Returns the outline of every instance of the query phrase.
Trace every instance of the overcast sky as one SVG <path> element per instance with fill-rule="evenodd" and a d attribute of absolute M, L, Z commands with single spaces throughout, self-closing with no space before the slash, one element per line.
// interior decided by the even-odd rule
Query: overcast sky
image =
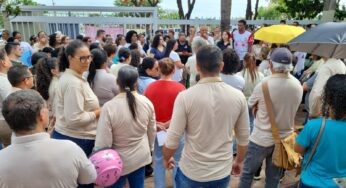
<path fill-rule="evenodd" d="M 196 0 L 195 6 L 192 14 L 191 18 L 199 17 L 208 18 L 220 18 L 220 0 Z M 55 5 L 59 5 L 61 6 L 65 5 L 70 6 L 113 6 L 113 0 L 53 0 L 55 3 Z M 232 4 L 232 8 L 231 17 L 244 17 L 245 15 L 246 6 L 247 0 L 233 0 Z M 166 9 L 177 9 L 176 0 L 161 0 L 160 6 Z M 52 5 L 52 0 L 34 0 L 37 2 L 47 5 Z M 267 5 L 268 0 L 260 0 L 260 5 Z M 187 6 L 187 0 L 182 0 L 184 8 L 188 7 Z M 253 1 L 253 8 L 255 3 L 255 0 L 251 0 Z"/>

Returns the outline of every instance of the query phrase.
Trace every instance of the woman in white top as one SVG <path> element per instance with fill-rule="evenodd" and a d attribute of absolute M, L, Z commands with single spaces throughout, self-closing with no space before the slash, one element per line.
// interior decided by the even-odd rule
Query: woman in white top
<path fill-rule="evenodd" d="M 156 126 L 155 113 L 153 105 L 146 97 L 138 94 L 136 90 L 138 75 L 137 69 L 131 66 L 125 66 L 120 69 L 117 79 L 117 83 L 121 92 L 114 98 L 103 106 L 102 112 L 98 123 L 95 150 L 106 148 L 113 148 L 118 152 L 124 164 L 122 173 L 120 179 L 113 185 L 110 187 L 123 188 L 127 179 L 131 188 L 144 188 L 145 170 L 145 165 L 150 164 L 152 159 L 151 154 L 150 154 L 153 150 L 156 131 Z"/>
<path fill-rule="evenodd" d="M 57 59 L 55 58 L 43 58 L 38 61 L 36 72 L 36 82 L 37 86 L 36 89 L 47 102 L 47 104 L 49 111 L 49 115 L 50 121 L 48 127 L 48 132 L 52 131 L 53 128 L 55 123 L 56 99 L 56 95 L 58 83 L 59 73 L 60 75 Z"/>
<path fill-rule="evenodd" d="M 83 73 L 88 70 L 92 59 L 92 55 L 86 45 L 79 41 L 74 41 L 70 43 L 60 55 L 59 60 L 59 70 L 64 72 L 59 79 L 56 95 L 56 118 L 55 129 L 52 134 L 52 137 L 56 139 L 71 140 L 81 147 L 87 156 L 91 154 L 94 145 L 96 134 L 96 125 L 101 109 L 100 110 L 98 99 L 90 87 L 88 83 L 83 77 Z"/>
<path fill-rule="evenodd" d="M 116 77 L 113 75 L 107 72 L 107 56 L 106 52 L 100 49 L 95 49 L 90 52 L 93 56 L 93 60 L 90 65 L 87 80 L 89 82 L 90 86 L 98 98 L 100 106 L 101 106 L 110 100 L 120 92 L 116 83 Z"/>
<path fill-rule="evenodd" d="M 121 48 L 118 53 L 119 60 L 120 61 L 116 64 L 111 65 L 110 71 L 116 78 L 118 75 L 118 71 L 124 66 L 128 66 L 130 64 L 131 60 L 131 51 L 127 48 Z"/>
<path fill-rule="evenodd" d="M 227 48 L 223 50 L 223 59 L 224 65 L 223 69 L 220 74 L 220 76 L 223 82 L 224 82 L 238 90 L 243 91 L 245 85 L 245 81 L 243 77 L 239 75 L 236 74 L 236 73 L 240 66 L 240 61 L 239 57 L 236 52 L 232 49 L 231 48 Z"/>
<path fill-rule="evenodd" d="M 184 65 L 181 61 L 179 54 L 176 52 L 175 52 L 178 48 L 178 44 L 177 40 L 173 39 L 170 39 L 167 43 L 166 49 L 164 57 L 169 57 L 174 62 L 175 68 L 175 72 L 172 79 L 175 81 L 179 82 L 182 81 L 182 76 Z"/>

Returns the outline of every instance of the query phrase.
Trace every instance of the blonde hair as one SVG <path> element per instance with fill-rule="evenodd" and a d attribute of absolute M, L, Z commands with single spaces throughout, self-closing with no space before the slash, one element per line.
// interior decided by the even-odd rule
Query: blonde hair
<path fill-rule="evenodd" d="M 172 74 L 175 68 L 174 63 L 170 58 L 162 58 L 164 59 L 159 60 L 158 64 L 159 66 L 159 70 L 161 73 L 162 74 L 166 76 L 171 74 L 171 72 Z"/>
<path fill-rule="evenodd" d="M 256 60 L 255 55 L 251 53 L 246 53 L 246 55 L 244 57 L 244 70 L 243 74 L 245 74 L 245 71 L 248 70 L 251 78 L 251 81 L 254 83 L 257 77 L 257 73 Z"/>

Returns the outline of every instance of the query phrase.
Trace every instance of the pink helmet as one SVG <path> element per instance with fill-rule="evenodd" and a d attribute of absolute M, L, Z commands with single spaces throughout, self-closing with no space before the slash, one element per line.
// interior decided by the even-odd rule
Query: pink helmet
<path fill-rule="evenodd" d="M 102 150 L 95 153 L 90 157 L 91 162 L 93 163 L 96 169 L 97 173 L 97 177 L 95 183 L 97 185 L 104 187 L 110 186 L 112 185 L 118 180 L 122 173 L 123 163 L 119 155 L 115 150 L 111 149 L 105 149 L 107 150 Z"/>

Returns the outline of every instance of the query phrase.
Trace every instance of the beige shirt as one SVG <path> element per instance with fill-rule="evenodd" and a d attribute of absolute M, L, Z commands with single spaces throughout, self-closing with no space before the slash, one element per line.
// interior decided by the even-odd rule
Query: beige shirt
<path fill-rule="evenodd" d="M 67 69 L 62 75 L 59 80 L 58 86 L 56 94 L 56 119 L 55 130 L 60 133 L 64 135 L 76 138 L 83 139 L 95 139 L 96 133 L 96 128 L 97 120 L 94 111 L 99 108 L 99 103 L 97 98 L 90 87 L 87 81 L 71 69 Z"/>
<path fill-rule="evenodd" d="M 346 67 L 344 63 L 340 60 L 339 60 L 332 58 L 327 60 L 324 64 L 322 64 L 318 70 L 318 74 L 315 81 L 310 94 L 309 99 L 309 110 L 310 108 L 309 114 L 314 116 L 317 115 L 321 115 L 322 101 L 322 96 L 324 89 L 324 87 L 328 79 L 332 76 L 338 74 L 346 74 Z"/>
<path fill-rule="evenodd" d="M 38 133 L 36 134 L 19 137 L 12 136 L 12 145 L 0 151 L 0 188 L 23 188 L 27 187 L 34 188 L 69 188 L 78 187 L 77 183 L 88 184 L 94 182 L 96 178 L 96 171 L 94 166 L 87 158 L 82 149 L 71 141 L 50 139 L 50 135 L 46 133 Z"/>
<path fill-rule="evenodd" d="M 264 81 L 268 81 L 268 86 L 271 99 L 272 100 L 276 123 L 279 130 L 280 137 L 284 138 L 293 132 L 295 121 L 295 116 L 300 104 L 302 99 L 303 91 L 302 87 L 299 81 L 290 74 L 274 74 L 268 77 L 267 77 L 260 83 L 256 86 L 248 102 L 249 106 L 252 107 L 258 102 L 258 109 L 256 117 L 254 121 L 254 128 L 250 138 L 250 140 L 256 144 L 264 147 L 268 147 L 274 145 L 274 141 L 272 136 L 271 125 L 269 119 L 268 113 L 265 104 L 264 97 L 262 89 L 262 84 Z"/>
<path fill-rule="evenodd" d="M 121 93 L 103 106 L 97 129 L 97 133 L 94 150 L 98 150 L 104 148 L 114 148 L 119 154 L 124 163 L 122 175 L 126 175 L 146 165 L 151 163 L 151 158 L 150 151 L 153 151 L 156 132 L 155 112 L 152 103 L 145 97 L 134 92 L 133 91 L 136 101 L 136 109 L 137 115 L 136 120 L 134 120 L 132 115 L 128 106 L 126 95 L 125 93 Z"/>
<path fill-rule="evenodd" d="M 248 145 L 249 129 L 249 120 L 247 102 L 242 92 L 226 84 L 218 77 L 209 77 L 201 80 L 194 86 L 185 91 L 181 92 L 176 99 L 170 126 L 165 144 L 166 148 L 174 149 L 178 148 L 180 139 L 185 133 L 185 145 L 179 165 L 185 176 L 195 181 L 204 182 L 218 180 L 230 175 L 231 171 L 233 154 L 232 149 L 233 129 L 235 133 L 237 144 L 244 146 Z"/>
<path fill-rule="evenodd" d="M 57 78 L 59 77 L 53 77 L 48 90 L 49 93 L 49 97 L 47 101 L 48 108 L 50 113 L 49 112 L 50 117 L 55 117 L 56 107 L 56 103 L 57 99 L 56 98 L 56 94 L 58 86 L 59 79 Z"/>
<path fill-rule="evenodd" d="M 7 74 L 1 73 L 0 71 L 0 121 L 3 120 L 4 120 L 4 118 L 1 112 L 2 108 L 3 102 L 10 93 L 11 93 L 12 87 L 7 77 Z"/>
<path fill-rule="evenodd" d="M 117 64 L 113 64 L 110 69 L 110 73 L 112 73 L 117 79 L 118 73 L 121 67 L 122 68 L 124 66 L 129 66 L 129 65 L 122 63 L 118 62 Z"/>
<path fill-rule="evenodd" d="M 97 68 L 96 73 L 94 80 L 94 83 L 92 88 L 95 94 L 98 98 L 100 105 L 101 106 L 102 106 L 107 102 L 117 95 L 119 93 L 119 89 L 116 82 L 116 77 L 113 75 L 109 73 L 104 69 L 98 69 Z"/>
<path fill-rule="evenodd" d="M 245 81 L 245 85 L 243 91 L 244 94 L 247 100 L 251 95 L 252 94 L 254 89 L 258 84 L 264 77 L 262 73 L 258 71 L 256 71 L 256 77 L 253 82 L 251 78 L 251 77 L 249 70 L 246 69 L 236 74 L 243 77 Z"/>

